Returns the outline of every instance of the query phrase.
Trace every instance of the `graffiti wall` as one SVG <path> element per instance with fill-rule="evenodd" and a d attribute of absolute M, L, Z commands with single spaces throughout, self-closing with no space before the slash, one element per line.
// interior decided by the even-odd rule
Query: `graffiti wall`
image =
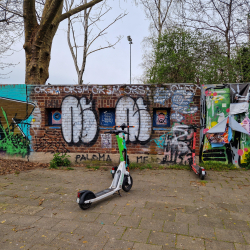
<path fill-rule="evenodd" d="M 41 154 L 46 160 L 48 155 L 58 152 L 72 154 L 75 161 L 79 162 L 91 160 L 114 162 L 119 153 L 115 136 L 105 133 L 109 130 L 124 123 L 130 127 L 125 129 L 128 133 L 126 137 L 128 152 L 136 162 L 147 163 L 153 155 L 159 164 L 188 164 L 191 159 L 191 154 L 193 146 L 194 132 L 187 126 L 192 124 L 203 125 L 202 129 L 197 131 L 195 150 L 201 161 L 208 162 L 213 161 L 240 165 L 246 161 L 246 153 L 250 152 L 250 143 L 249 84 L 232 84 L 199 86 L 195 84 L 167 84 L 163 85 L 126 85 L 104 86 L 100 85 L 76 86 L 52 86 L 0 85 L 0 153 L 2 157 L 9 156 L 16 156 L 36 159 L 36 155 Z M 228 130 L 220 134 L 213 134 L 207 135 L 207 131 L 226 119 L 229 115 L 248 132 L 244 133 L 232 130 L 232 139 L 227 142 Z"/>
<path fill-rule="evenodd" d="M 193 132 L 187 129 L 184 125 L 200 123 L 200 86 L 193 84 L 166 85 L 157 86 L 147 85 L 134 85 L 96 86 L 92 85 L 84 86 L 44 86 L 6 85 L 0 86 L 0 151 L 2 155 L 17 155 L 25 157 L 39 153 L 49 154 L 59 152 L 71 154 L 75 154 L 75 161 L 95 160 L 112 161 L 114 155 L 119 154 L 116 138 L 106 132 L 114 127 L 124 124 L 131 126 L 125 129 L 128 133 L 126 137 L 128 153 L 138 157 L 137 161 L 148 161 L 150 155 L 157 155 L 158 162 L 162 164 L 187 164 L 191 155 Z M 199 141 L 197 141 L 196 149 L 199 153 Z"/>

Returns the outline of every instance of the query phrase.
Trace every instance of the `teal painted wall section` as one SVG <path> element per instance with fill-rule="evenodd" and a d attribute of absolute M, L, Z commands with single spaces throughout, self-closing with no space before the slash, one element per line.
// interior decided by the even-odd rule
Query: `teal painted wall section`
<path fill-rule="evenodd" d="M 27 93 L 29 97 L 29 93 L 26 92 L 30 92 L 29 89 L 31 88 L 27 88 L 27 85 L 23 84 L 19 84 L 21 85 L 0 85 L 0 97 L 8 98 L 11 99 L 18 100 L 26 102 L 27 100 Z"/>

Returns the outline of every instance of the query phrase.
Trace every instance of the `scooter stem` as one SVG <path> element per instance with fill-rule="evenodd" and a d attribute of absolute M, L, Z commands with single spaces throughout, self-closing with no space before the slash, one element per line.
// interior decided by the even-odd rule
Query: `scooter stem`
<path fill-rule="evenodd" d="M 193 148 L 192 153 L 193 163 L 194 167 L 196 165 L 195 152 L 196 138 L 196 129 L 194 129 L 193 138 Z"/>
<path fill-rule="evenodd" d="M 124 149 L 123 142 L 123 138 L 119 137 L 119 135 L 116 135 L 118 146 L 120 155 L 120 159 L 121 163 L 123 161 L 125 161 L 122 153 Z"/>

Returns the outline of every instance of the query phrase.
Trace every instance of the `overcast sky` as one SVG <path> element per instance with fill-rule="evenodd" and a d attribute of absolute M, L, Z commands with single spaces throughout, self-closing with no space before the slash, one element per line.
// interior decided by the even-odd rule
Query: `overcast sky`
<path fill-rule="evenodd" d="M 115 49 L 110 48 L 93 53 L 87 58 L 87 63 L 85 72 L 83 76 L 84 84 L 130 84 L 130 46 L 126 36 L 130 35 L 133 41 L 132 48 L 132 83 L 138 83 L 136 78 L 141 76 L 143 71 L 140 65 L 143 53 L 142 46 L 143 38 L 149 35 L 149 22 L 146 18 L 143 10 L 141 6 L 137 6 L 128 1 L 109 1 L 112 6 L 112 10 L 109 15 L 105 17 L 105 22 L 109 23 L 121 13 L 125 11 L 129 14 L 122 19 L 118 21 L 108 29 L 108 34 L 104 37 L 111 42 L 116 40 L 117 36 L 121 35 L 123 38 L 115 47 Z M 53 85 L 58 84 L 77 84 L 77 76 L 71 55 L 67 43 L 66 33 L 67 21 L 63 21 L 60 25 L 56 35 L 55 35 L 52 47 L 51 61 L 49 71 L 49 78 L 46 82 Z M 24 51 L 22 48 L 24 42 L 20 42 L 14 47 L 18 51 L 6 60 L 15 63 L 19 62 L 19 64 L 12 69 L 12 73 L 10 74 L 8 79 L 0 79 L 1 84 L 25 84 L 25 56 Z M 103 44 L 103 40 L 99 40 L 94 44 L 93 48 L 98 48 L 100 44 Z M 102 25 L 104 27 L 104 21 Z"/>

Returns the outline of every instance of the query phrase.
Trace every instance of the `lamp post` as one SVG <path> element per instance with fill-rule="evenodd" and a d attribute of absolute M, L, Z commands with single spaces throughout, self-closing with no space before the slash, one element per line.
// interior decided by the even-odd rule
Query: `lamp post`
<path fill-rule="evenodd" d="M 127 36 L 127 40 L 129 41 L 130 47 L 130 85 L 131 83 L 131 50 L 132 38 L 129 36 Z"/>

